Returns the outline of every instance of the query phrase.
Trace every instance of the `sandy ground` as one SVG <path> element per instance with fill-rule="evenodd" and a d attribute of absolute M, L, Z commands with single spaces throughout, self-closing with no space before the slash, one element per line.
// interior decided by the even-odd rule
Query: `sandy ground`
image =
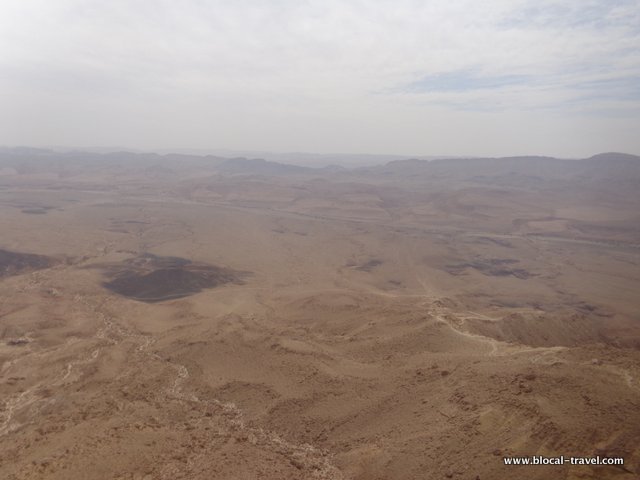
<path fill-rule="evenodd" d="M 56 181 L 35 177 L 4 179 L 0 191 L 0 249 L 51 257 L 50 266 L 35 265 L 0 277 L 0 477 L 8 479 L 467 479 L 640 479 L 640 242 L 637 236 L 637 202 L 594 196 L 590 204 L 564 190 L 540 195 L 528 189 L 500 189 L 461 184 L 434 192 L 413 184 L 352 178 L 218 178 L 172 182 L 137 178 L 116 186 L 98 176 Z M 104 287 L 112 274 L 151 253 L 242 273 L 241 279 L 162 301 L 147 302 L 121 296 Z M 623 456 L 625 467 L 506 467 L 501 459 L 507 455 Z"/>

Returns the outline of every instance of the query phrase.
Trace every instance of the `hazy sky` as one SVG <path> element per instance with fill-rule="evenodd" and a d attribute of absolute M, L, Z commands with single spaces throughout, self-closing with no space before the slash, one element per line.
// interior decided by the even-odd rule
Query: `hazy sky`
<path fill-rule="evenodd" d="M 478 155 L 538 154 L 578 156 L 613 150 L 640 154 L 640 0 L 342 0 L 245 0 L 228 1 L 186 0 L 0 0 L 0 145 L 122 146 L 151 149 L 176 147 L 319 152 Z"/>

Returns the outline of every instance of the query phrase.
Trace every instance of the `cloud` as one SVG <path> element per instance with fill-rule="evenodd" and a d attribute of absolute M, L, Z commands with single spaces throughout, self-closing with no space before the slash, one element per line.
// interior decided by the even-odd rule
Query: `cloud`
<path fill-rule="evenodd" d="M 93 142 L 127 143 L 135 141 L 134 132 L 145 145 L 165 142 L 259 149 L 367 149 L 364 141 L 354 146 L 347 139 L 333 140 L 317 133 L 348 129 L 364 139 L 372 137 L 364 129 L 394 132 L 400 125 L 428 123 L 435 118 L 452 118 L 449 132 L 442 139 L 453 138 L 461 124 L 470 129 L 485 119 L 460 112 L 500 112 L 510 123 L 514 114 L 526 119 L 533 110 L 551 111 L 572 123 L 578 113 L 603 122 L 617 114 L 625 116 L 640 107 L 635 80 L 640 78 L 640 0 L 490 0 L 483 2 L 468 0 L 345 0 L 203 1 L 199 0 L 138 2 L 126 0 L 7 0 L 0 3 L 0 90 L 5 105 L 3 123 L 9 125 L 0 142 L 15 143 L 19 138 L 73 143 L 75 129 L 84 129 L 86 115 L 103 118 L 102 133 L 84 135 Z M 433 148 L 417 132 L 415 138 L 406 138 L 404 130 L 401 137 L 414 148 Z M 631 132 L 638 124 L 627 121 L 625 129 Z M 384 149 L 398 149 L 390 139 Z M 199 126 L 186 130 L 184 121 Z"/>
<path fill-rule="evenodd" d="M 509 75 L 487 76 L 479 75 L 470 70 L 457 71 L 426 76 L 420 80 L 407 85 L 406 90 L 413 93 L 428 92 L 459 92 L 490 89 L 497 89 L 512 85 L 521 85 L 527 82 L 528 77 L 521 75 Z"/>
<path fill-rule="evenodd" d="M 477 45 L 459 47 L 455 57 L 468 59 L 466 65 L 460 66 L 433 65 L 424 72 L 415 73 L 415 79 L 388 89 L 386 93 L 401 95 L 404 101 L 420 101 L 466 110 L 496 110 L 507 109 L 525 112 L 532 109 L 559 110 L 587 115 L 615 115 L 617 110 L 621 115 L 627 115 L 630 110 L 640 112 L 640 100 L 637 87 L 640 83 L 640 52 L 637 47 L 640 43 L 640 2 L 631 0 L 616 2 L 588 1 L 558 1 L 542 0 L 537 2 L 520 2 L 517 8 L 506 10 L 491 23 L 473 27 L 461 37 L 478 37 Z M 481 52 L 474 54 L 478 44 Z"/>
<path fill-rule="evenodd" d="M 637 0 L 618 0 L 609 2 L 598 0 L 569 0 L 565 1 L 549 0 L 541 0 L 537 2 L 530 2 L 506 16 L 499 25 L 505 27 L 536 27 L 545 29 L 566 28 L 582 28 L 605 29 L 616 27 L 637 31 L 640 26 L 637 22 L 639 16 Z"/>

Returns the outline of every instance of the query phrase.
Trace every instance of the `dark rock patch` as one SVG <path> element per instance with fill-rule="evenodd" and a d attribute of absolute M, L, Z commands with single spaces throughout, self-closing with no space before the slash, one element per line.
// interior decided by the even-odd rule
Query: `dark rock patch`
<path fill-rule="evenodd" d="M 512 259 L 480 259 L 471 262 L 446 265 L 444 270 L 453 275 L 462 275 L 466 273 L 467 269 L 474 269 L 487 276 L 512 276 L 521 279 L 526 279 L 535 276 L 525 269 L 514 267 L 519 261 Z"/>
<path fill-rule="evenodd" d="M 513 244 L 507 240 L 498 238 L 482 236 L 475 236 L 470 238 L 469 242 L 473 244 L 478 243 L 492 244 L 495 245 L 507 248 L 513 248 Z"/>
<path fill-rule="evenodd" d="M 48 213 L 51 210 L 55 208 L 51 206 L 31 205 L 21 205 L 21 212 L 27 214 L 43 215 Z"/>
<path fill-rule="evenodd" d="M 145 254 L 120 265 L 109 268 L 107 274 L 111 279 L 103 283 L 104 287 L 120 295 L 136 300 L 151 303 L 174 299 L 183 298 L 198 293 L 203 290 L 231 283 L 236 284 L 242 284 L 242 278 L 246 273 L 207 264 L 193 263 L 189 260 L 177 257 L 160 257 L 153 255 Z"/>
<path fill-rule="evenodd" d="M 376 259 L 372 259 L 357 267 L 356 270 L 367 272 L 370 272 L 375 268 L 379 266 L 383 263 L 381 260 Z"/>
<path fill-rule="evenodd" d="M 52 258 L 42 255 L 16 252 L 0 249 L 0 278 L 17 275 L 31 271 L 52 267 L 57 262 Z"/>

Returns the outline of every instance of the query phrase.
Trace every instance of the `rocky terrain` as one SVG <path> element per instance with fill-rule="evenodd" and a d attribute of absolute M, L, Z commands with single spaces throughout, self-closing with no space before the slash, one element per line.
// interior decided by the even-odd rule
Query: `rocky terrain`
<path fill-rule="evenodd" d="M 10 479 L 393 479 L 640 479 L 640 211 L 640 157 L 607 153 L 582 160 L 540 158 L 405 160 L 374 167 L 347 169 L 294 167 L 267 161 L 182 155 L 61 153 L 31 149 L 2 149 L 0 161 L 0 477 Z M 503 456 L 623 456 L 624 466 L 504 466 Z"/>

